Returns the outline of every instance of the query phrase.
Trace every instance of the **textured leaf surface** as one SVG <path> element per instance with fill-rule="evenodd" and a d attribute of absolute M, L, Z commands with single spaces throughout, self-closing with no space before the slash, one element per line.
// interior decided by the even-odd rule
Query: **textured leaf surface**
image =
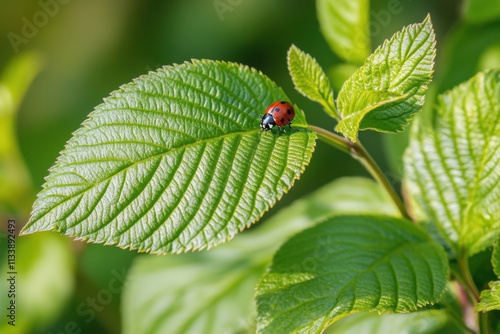
<path fill-rule="evenodd" d="M 398 216 L 399 212 L 383 189 L 373 181 L 363 178 L 342 178 L 324 186 L 312 194 L 294 202 L 256 228 L 238 235 L 235 239 L 208 252 L 192 253 L 175 256 L 141 256 L 135 262 L 129 276 L 129 281 L 125 287 L 122 305 L 123 314 L 122 321 L 125 334 L 184 333 L 210 334 L 215 333 L 240 333 L 244 330 L 255 327 L 254 291 L 258 281 L 279 245 L 293 234 L 313 224 L 318 219 L 332 214 L 359 213 L 375 213 Z"/>
<path fill-rule="evenodd" d="M 272 264 L 260 282 L 257 291 L 258 328 L 260 333 L 321 333 L 329 324 L 347 314 L 362 311 L 382 311 L 408 312 L 430 303 L 435 303 L 440 299 L 446 284 L 448 269 L 447 258 L 442 248 L 437 244 L 421 229 L 408 221 L 382 216 L 341 216 L 332 218 L 295 236 L 283 245 L 273 258 Z"/>
<path fill-rule="evenodd" d="M 478 311 L 487 312 L 493 310 L 500 310 L 500 281 L 494 281 L 489 283 L 489 289 L 481 292 L 480 298 L 480 302 L 476 305 L 475 310 Z"/>
<path fill-rule="evenodd" d="M 342 120 L 335 129 L 355 142 L 359 130 L 369 129 L 386 132 L 397 132 L 402 131 L 412 117 L 422 106 L 424 102 L 424 96 L 432 76 L 435 52 L 435 36 L 429 16 L 420 24 L 410 25 L 394 35 L 391 39 L 384 42 L 344 84 L 338 96 L 337 103 L 338 109 L 342 116 Z"/>
<path fill-rule="evenodd" d="M 30 209 L 34 195 L 33 187 L 28 169 L 23 159 L 18 143 L 18 137 L 16 123 L 18 109 L 23 100 L 26 93 L 34 79 L 42 67 L 42 62 L 40 54 L 27 52 L 21 53 L 11 59 L 4 67 L 0 75 L 0 211 L 2 214 L 13 213 L 22 213 L 24 216 Z"/>
<path fill-rule="evenodd" d="M 313 57 L 297 48 L 295 45 L 292 45 L 288 52 L 287 58 L 288 64 L 288 68 L 296 89 L 302 94 L 312 100 L 320 103 L 329 115 L 338 120 L 340 119 L 335 106 L 333 91 L 329 80 L 324 71 Z"/>
<path fill-rule="evenodd" d="M 440 96 L 434 122 L 430 124 L 421 118 L 412 134 L 410 146 L 405 155 L 405 179 L 412 198 L 416 218 L 421 221 L 430 221 L 437 225 L 446 239 L 456 250 L 460 247 L 465 247 L 471 255 L 493 245 L 499 235 L 500 225 L 500 171 L 498 167 L 500 160 L 500 71 L 496 70 L 479 74 L 467 82 Z"/>
<path fill-rule="evenodd" d="M 317 15 L 321 30 L 328 43 L 333 51 L 346 61 L 361 64 L 370 53 L 369 16 L 369 0 L 316 0 Z"/>
<path fill-rule="evenodd" d="M 50 172 L 45 185 L 34 205 L 31 219 L 23 233 L 47 230 L 54 230 L 94 242 L 109 244 L 156 253 L 179 252 L 210 247 L 227 240 L 259 218 L 297 179 L 309 161 L 314 147 L 315 134 L 300 128 L 306 125 L 303 113 L 297 108 L 294 131 L 283 135 L 273 132 L 261 132 L 259 126 L 260 116 L 271 102 L 287 98 L 279 87 L 259 72 L 237 64 L 208 61 L 195 61 L 164 68 L 141 77 L 122 87 L 98 106 L 68 143 Z"/>

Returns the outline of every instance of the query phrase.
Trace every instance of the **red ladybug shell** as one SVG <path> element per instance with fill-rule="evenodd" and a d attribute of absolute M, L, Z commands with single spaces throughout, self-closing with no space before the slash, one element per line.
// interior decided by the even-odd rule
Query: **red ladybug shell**
<path fill-rule="evenodd" d="M 277 126 L 284 126 L 288 124 L 293 120 L 295 116 L 295 112 L 293 107 L 290 102 L 282 101 L 277 101 L 268 106 L 269 107 L 265 110 L 265 114 L 272 114 L 274 120 Z"/>

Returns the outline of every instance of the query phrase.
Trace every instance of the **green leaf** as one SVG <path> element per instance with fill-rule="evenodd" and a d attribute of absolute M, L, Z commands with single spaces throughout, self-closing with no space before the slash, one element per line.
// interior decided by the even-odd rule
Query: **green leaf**
<path fill-rule="evenodd" d="M 487 312 L 493 310 L 500 310 L 500 281 L 493 281 L 489 283 L 489 289 L 482 291 L 480 295 L 480 302 L 476 305 L 475 310 L 478 311 Z M 491 261 L 495 273 L 500 279 L 500 256 L 499 241 L 497 241 L 494 246 Z"/>
<path fill-rule="evenodd" d="M 287 241 L 275 255 L 272 264 L 257 287 L 258 333 L 320 333 L 333 322 L 348 314 L 361 311 L 396 312 L 405 312 L 414 311 L 419 307 L 439 301 L 444 290 L 448 274 L 447 258 L 442 248 L 417 226 L 408 221 L 396 218 L 379 216 L 340 216 L 327 219 L 322 223 L 299 234 Z"/>
<path fill-rule="evenodd" d="M 432 77 L 435 52 L 435 36 L 429 15 L 421 24 L 410 25 L 394 35 L 390 40 L 386 40 L 344 84 L 338 96 L 337 107 L 342 116 L 342 120 L 335 129 L 350 139 L 356 141 L 358 131 L 367 129 L 393 133 L 402 131 L 414 114 L 420 110 L 424 102 L 425 93 Z"/>
<path fill-rule="evenodd" d="M 312 100 L 320 103 L 328 114 L 335 119 L 339 120 L 340 118 L 335 106 L 333 91 L 329 80 L 324 71 L 313 57 L 297 48 L 295 45 L 292 45 L 288 51 L 287 58 L 289 71 L 296 89 L 298 91 L 305 96 Z"/>
<path fill-rule="evenodd" d="M 478 74 L 473 78 L 439 97 L 432 125 L 423 118 L 419 118 L 410 140 L 410 145 L 405 154 L 405 181 L 412 199 L 412 206 L 416 220 L 429 221 L 439 227 L 443 236 L 456 252 L 461 248 L 465 248 L 470 256 L 490 246 L 498 239 L 500 230 L 500 171 L 498 167 L 500 160 L 500 70 L 493 70 Z"/>
<path fill-rule="evenodd" d="M 365 59 L 370 53 L 369 16 L 369 0 L 316 0 L 317 15 L 321 30 L 332 50 L 345 60 L 353 63 L 362 64 Z"/>
<path fill-rule="evenodd" d="M 470 23 L 483 23 L 494 20 L 500 18 L 500 0 L 466 0 L 463 9 L 463 15 L 466 21 Z"/>
<path fill-rule="evenodd" d="M 315 223 L 318 218 L 323 218 L 327 215 L 346 213 L 377 213 L 398 216 L 399 212 L 383 189 L 373 181 L 365 178 L 350 177 L 336 180 L 324 186 L 312 194 L 294 202 L 259 226 L 237 236 L 232 242 L 224 244 L 208 252 L 191 253 L 174 256 L 141 256 L 135 261 L 130 273 L 128 283 L 125 287 L 122 305 L 122 322 L 125 333 L 157 333 L 161 332 L 182 333 L 234 333 L 238 330 L 254 326 L 256 312 L 253 299 L 256 284 L 279 246 L 292 235 Z M 197 299 L 195 304 L 191 299 L 192 295 Z"/>
<path fill-rule="evenodd" d="M 194 60 L 190 63 L 166 67 L 139 78 L 117 90 L 92 112 L 61 153 L 34 205 L 31 219 L 24 229 L 24 233 L 47 230 L 53 230 L 93 242 L 109 244 L 154 253 L 175 253 L 212 247 L 231 238 L 260 218 L 292 185 L 309 163 L 315 143 L 315 134 L 305 128 L 305 117 L 298 107 L 294 123 L 295 129 L 285 134 L 269 131 L 261 132 L 259 125 L 261 115 L 271 102 L 288 98 L 279 87 L 258 71 L 233 63 Z"/>
<path fill-rule="evenodd" d="M 489 290 L 483 290 L 480 295 L 480 301 L 475 307 L 475 312 L 488 312 L 494 310 L 500 310 L 500 281 L 494 281 L 489 283 Z"/>

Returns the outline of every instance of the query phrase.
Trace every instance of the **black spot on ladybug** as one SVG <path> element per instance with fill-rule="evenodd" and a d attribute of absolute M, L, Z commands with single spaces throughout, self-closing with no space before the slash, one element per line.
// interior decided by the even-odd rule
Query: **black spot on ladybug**
<path fill-rule="evenodd" d="M 285 121 L 285 119 L 283 117 L 281 120 L 281 123 L 284 123 Z"/>
<path fill-rule="evenodd" d="M 278 108 L 273 109 L 276 111 L 274 112 L 279 112 L 280 109 Z"/>
<path fill-rule="evenodd" d="M 279 103 L 284 104 L 286 103 L 286 101 L 282 101 Z"/>
<path fill-rule="evenodd" d="M 288 114 L 291 114 L 291 110 L 289 108 L 287 111 Z"/>

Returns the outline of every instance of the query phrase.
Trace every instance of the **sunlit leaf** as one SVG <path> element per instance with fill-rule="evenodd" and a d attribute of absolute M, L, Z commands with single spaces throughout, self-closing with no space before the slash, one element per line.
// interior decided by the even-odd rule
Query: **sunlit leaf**
<path fill-rule="evenodd" d="M 255 324 L 255 313 L 253 296 L 256 284 L 279 245 L 292 235 L 313 224 L 318 219 L 326 215 L 346 213 L 374 213 L 396 215 L 400 213 L 385 192 L 379 185 L 368 179 L 362 178 L 342 178 L 324 186 L 312 194 L 294 202 L 258 227 L 235 237 L 235 239 L 208 252 L 159 257 L 153 256 L 142 256 L 136 260 L 130 273 L 128 282 L 125 288 L 122 305 L 124 333 L 157 333 L 161 332 L 184 333 L 234 333 L 253 328 Z"/>
<path fill-rule="evenodd" d="M 259 125 L 260 116 L 272 101 L 288 99 L 279 87 L 258 71 L 236 64 L 204 60 L 167 67 L 139 78 L 117 90 L 92 112 L 61 153 L 34 205 L 31 219 L 25 228 L 24 233 L 47 230 L 54 230 L 94 242 L 108 244 L 155 253 L 175 253 L 212 247 L 229 239 L 261 217 L 293 184 L 310 161 L 315 141 L 315 134 L 301 127 L 307 126 L 303 114 L 298 108 L 293 130 L 284 134 L 269 131 L 261 132 Z"/>
<path fill-rule="evenodd" d="M 404 28 L 393 36 L 390 40 L 386 40 L 344 84 L 338 95 L 337 106 L 343 120 L 337 125 L 336 129 L 354 142 L 357 138 L 358 131 L 368 129 L 385 132 L 397 132 L 402 131 L 414 114 L 420 110 L 424 102 L 424 95 L 432 76 L 435 52 L 435 36 L 429 15 L 421 24 L 415 24 Z"/>
<path fill-rule="evenodd" d="M 453 246 L 455 251 L 463 246 L 471 255 L 491 246 L 498 238 L 500 229 L 500 171 L 498 167 L 500 160 L 500 71 L 492 70 L 478 75 L 439 97 L 433 122 L 426 122 L 425 118 L 420 118 L 412 135 L 409 147 L 405 155 L 405 178 L 409 192 L 413 198 L 412 205 L 416 218 L 421 221 L 429 221 L 438 226 L 449 244 Z"/>

